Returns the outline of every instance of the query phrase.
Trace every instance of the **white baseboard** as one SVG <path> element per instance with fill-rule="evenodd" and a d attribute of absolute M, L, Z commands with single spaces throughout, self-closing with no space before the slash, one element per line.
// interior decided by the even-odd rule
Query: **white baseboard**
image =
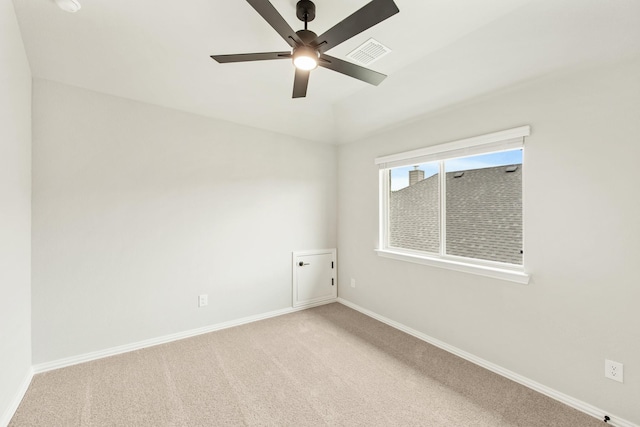
<path fill-rule="evenodd" d="M 159 337 L 115 347 L 56 360 L 39 364 L 33 366 L 33 372 L 36 374 L 66 367 L 124 353 L 171 342 L 207 333 L 283 315 L 322 305 L 331 303 L 337 301 L 334 299 L 327 301 L 323 301 L 299 307 L 294 307 L 282 309 L 229 321 Z"/>
<path fill-rule="evenodd" d="M 640 427 L 636 424 L 611 414 L 590 404 L 574 398 L 488 361 L 450 345 L 444 342 L 397 322 L 380 315 L 342 298 L 338 298 L 338 302 L 357 311 L 426 342 L 473 363 L 509 379 L 565 404 L 575 409 L 604 421 L 604 416 L 607 415 L 612 419 L 606 425 L 618 427 Z"/>
<path fill-rule="evenodd" d="M 8 426 L 9 423 L 13 417 L 26 393 L 31 382 L 34 374 L 33 368 L 30 368 L 27 373 L 20 387 L 17 391 L 11 403 L 2 415 L 0 419 L 0 426 L 4 427 Z"/>
<path fill-rule="evenodd" d="M 299 309 L 304 309 L 337 302 L 337 297 L 331 297 L 327 298 L 323 298 L 313 301 L 307 301 L 300 303 L 295 303 L 294 301 L 293 307 Z"/>

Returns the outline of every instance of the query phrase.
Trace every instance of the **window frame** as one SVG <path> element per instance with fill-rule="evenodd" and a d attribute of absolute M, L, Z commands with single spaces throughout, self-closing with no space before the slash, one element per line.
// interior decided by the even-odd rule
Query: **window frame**
<path fill-rule="evenodd" d="M 524 149 L 524 138 L 530 135 L 530 125 L 520 127 L 436 145 L 416 150 L 379 157 L 374 160 L 379 169 L 379 225 L 377 254 L 382 257 L 470 273 L 482 276 L 495 278 L 528 285 L 531 276 L 525 271 L 525 259 L 523 255 L 523 264 L 519 265 L 446 254 L 446 222 L 443 218 L 446 214 L 446 176 L 444 161 L 456 158 L 517 149 Z M 419 164 L 434 161 L 440 162 L 438 181 L 440 189 L 439 228 L 440 239 L 439 254 L 389 246 L 389 220 L 390 170 L 397 167 Z M 524 203 L 523 205 L 523 247 L 524 243 Z M 523 202 L 524 200 L 524 179 L 523 181 Z"/>

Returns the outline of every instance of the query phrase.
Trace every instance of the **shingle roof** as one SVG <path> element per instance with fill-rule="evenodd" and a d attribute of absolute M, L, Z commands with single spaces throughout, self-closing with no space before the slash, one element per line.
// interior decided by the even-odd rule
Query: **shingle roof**
<path fill-rule="evenodd" d="M 460 172 L 451 172 L 446 174 L 446 212 L 447 234 L 446 238 L 447 254 L 517 264 L 522 264 L 522 168 L 520 164 L 514 172 L 506 172 L 507 166 L 468 170 L 458 177 L 453 177 Z M 439 252 L 439 202 L 437 174 L 415 184 L 390 193 L 390 245 L 400 247 L 430 252 Z"/>

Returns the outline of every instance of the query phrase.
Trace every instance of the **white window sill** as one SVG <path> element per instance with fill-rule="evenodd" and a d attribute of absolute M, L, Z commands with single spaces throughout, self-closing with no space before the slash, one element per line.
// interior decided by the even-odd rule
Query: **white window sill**
<path fill-rule="evenodd" d="M 492 266 L 488 266 L 440 258 L 432 257 L 422 254 L 414 254 L 384 249 L 376 249 L 377 254 L 382 257 L 437 267 L 474 274 L 487 277 L 495 278 L 527 285 L 531 276 L 517 267 L 512 269 L 508 268 L 501 268 Z"/>

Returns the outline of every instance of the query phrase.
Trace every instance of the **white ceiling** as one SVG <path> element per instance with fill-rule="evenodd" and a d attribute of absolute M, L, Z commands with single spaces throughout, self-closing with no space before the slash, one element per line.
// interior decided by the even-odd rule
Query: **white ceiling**
<path fill-rule="evenodd" d="M 244 0 L 80 0 L 83 8 L 73 15 L 59 10 L 53 0 L 13 0 L 34 77 L 53 81 L 322 142 L 338 143 L 355 140 L 368 134 L 492 90 L 563 69 L 591 66 L 640 54 L 640 0 L 396 0 L 400 13 L 327 52 L 341 59 L 371 36 L 391 48 L 392 52 L 369 67 L 390 75 L 378 88 L 323 68 L 312 71 L 307 98 L 291 99 L 294 69 L 289 60 L 228 64 L 217 64 L 208 55 L 289 50 L 278 34 Z M 317 16 L 308 28 L 320 34 L 370 1 L 368 0 L 316 0 Z M 295 0 L 271 0 L 294 30 L 304 26 L 295 16 Z"/>

